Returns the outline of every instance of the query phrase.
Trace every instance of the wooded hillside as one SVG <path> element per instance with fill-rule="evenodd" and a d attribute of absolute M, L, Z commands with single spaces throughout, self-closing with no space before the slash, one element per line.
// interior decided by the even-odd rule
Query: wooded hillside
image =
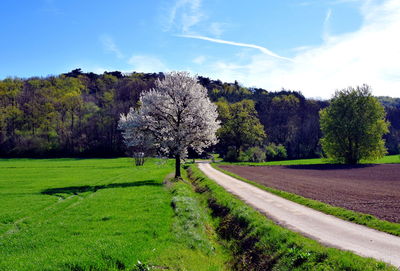
<path fill-rule="evenodd" d="M 123 74 L 117 71 L 101 74 L 85 73 L 77 69 L 65 74 L 43 78 L 9 78 L 0 81 L 0 156 L 79 156 L 83 157 L 96 156 L 108 157 L 125 155 L 126 150 L 122 140 L 121 132 L 116 128 L 121 113 L 127 113 L 130 107 L 136 106 L 141 92 L 153 88 L 155 79 L 164 77 L 162 73 L 154 74 L 141 73 Z M 307 158 L 321 156 L 319 118 L 319 110 L 327 106 L 329 101 L 306 99 L 300 92 L 283 90 L 278 92 L 272 92 L 258 88 L 246 88 L 236 83 L 226 83 L 199 76 L 199 81 L 207 90 L 212 101 L 230 104 L 245 100 L 252 100 L 261 123 L 267 136 L 264 144 L 281 144 L 286 148 L 288 158 Z M 386 137 L 386 145 L 390 154 L 399 153 L 400 135 L 400 100 L 388 97 L 379 97 L 386 110 L 388 119 L 391 123 L 390 132 Z M 215 149 L 223 149 L 228 146 L 220 146 Z"/>

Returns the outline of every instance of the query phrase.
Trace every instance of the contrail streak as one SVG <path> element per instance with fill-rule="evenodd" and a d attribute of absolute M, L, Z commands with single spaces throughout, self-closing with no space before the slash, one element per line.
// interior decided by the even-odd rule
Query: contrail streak
<path fill-rule="evenodd" d="M 236 46 L 252 48 L 257 49 L 263 53 L 270 56 L 288 61 L 293 61 L 292 59 L 280 56 L 276 54 L 268 49 L 264 47 L 252 44 L 242 43 L 212 38 L 204 36 L 196 35 L 178 35 L 178 37 L 180 37 L 196 39 L 204 40 L 217 43 L 226 44 Z"/>

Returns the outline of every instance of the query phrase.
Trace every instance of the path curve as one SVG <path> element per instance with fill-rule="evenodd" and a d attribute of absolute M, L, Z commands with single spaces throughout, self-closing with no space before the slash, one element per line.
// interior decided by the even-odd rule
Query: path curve
<path fill-rule="evenodd" d="M 207 176 L 215 181 L 229 192 L 237 196 L 245 202 L 283 226 L 292 230 L 300 233 L 325 245 L 351 251 L 361 256 L 374 258 L 392 264 L 400 269 L 400 237 L 395 236 L 363 226 L 342 220 L 288 200 L 275 195 L 227 175 L 215 169 L 208 163 L 199 163 L 198 166 Z"/>

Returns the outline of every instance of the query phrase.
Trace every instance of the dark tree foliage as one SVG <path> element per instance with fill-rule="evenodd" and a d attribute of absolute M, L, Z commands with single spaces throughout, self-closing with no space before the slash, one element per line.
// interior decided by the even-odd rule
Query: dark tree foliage
<path fill-rule="evenodd" d="M 61 75 L 42 78 L 8 78 L 0 81 L 0 156 L 86 156 L 123 156 L 127 151 L 122 141 L 121 132 L 116 127 L 121 113 L 126 114 L 131 106 L 136 106 L 141 92 L 154 87 L 154 81 L 158 78 L 163 78 L 163 73 L 134 73 L 126 74 L 116 71 L 102 74 L 84 73 L 80 68 Z M 278 92 L 271 92 L 258 88 L 245 88 L 237 82 L 227 83 L 199 76 L 199 81 L 208 91 L 209 96 L 214 103 L 222 99 L 231 104 L 246 100 L 253 100 L 260 122 L 264 127 L 264 131 L 268 136 L 264 144 L 281 144 L 286 148 L 288 158 L 305 158 L 318 157 L 322 151 L 319 142 L 321 136 L 318 111 L 328 106 L 328 102 L 307 99 L 299 92 L 283 90 Z M 379 97 L 380 102 L 384 104 L 390 126 L 390 133 L 385 136 L 386 146 L 390 154 L 399 153 L 400 135 L 400 100 L 388 97 Z"/>
<path fill-rule="evenodd" d="M 251 147 L 261 146 L 266 136 L 264 129 L 259 120 L 255 108 L 254 101 L 250 100 L 244 100 L 236 103 L 230 104 L 225 101 L 221 101 L 217 102 L 219 118 L 222 124 L 221 128 L 218 130 L 217 135 L 219 139 L 219 142 L 217 146 L 218 153 L 219 153 L 226 158 L 229 151 L 230 153 L 230 160 L 234 161 L 238 160 L 240 153 Z"/>
<path fill-rule="evenodd" d="M 386 143 L 386 147 L 388 151 L 388 154 L 392 155 L 395 154 L 399 154 L 400 152 L 400 107 L 398 108 L 388 107 L 390 108 L 386 108 L 386 118 L 390 123 L 389 129 L 389 133 L 384 136 L 385 141 Z"/>
<path fill-rule="evenodd" d="M 395 108 L 400 109 L 400 98 L 395 98 L 384 96 L 379 96 L 381 97 L 377 97 L 377 98 L 381 103 L 384 107 L 389 108 Z"/>
<path fill-rule="evenodd" d="M 298 92 L 283 90 L 279 92 L 275 92 L 255 94 L 257 102 L 256 108 L 259 114 L 260 120 L 263 125 L 268 136 L 269 143 L 281 144 L 285 146 L 289 158 L 305 158 L 318 157 L 321 151 L 319 140 L 321 136 L 319 125 L 319 118 L 318 113 L 320 109 L 326 107 L 326 102 L 311 100 L 307 100 Z"/>
<path fill-rule="evenodd" d="M 384 136 L 386 142 L 386 146 L 389 154 L 396 154 L 400 153 L 400 98 L 382 97 L 377 97 L 380 102 L 384 105 L 386 112 L 386 118 L 390 123 L 389 129 L 389 133 Z"/>

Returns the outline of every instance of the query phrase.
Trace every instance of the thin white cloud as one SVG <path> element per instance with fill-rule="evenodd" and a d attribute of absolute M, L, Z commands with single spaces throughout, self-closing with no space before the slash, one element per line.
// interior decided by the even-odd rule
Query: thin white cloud
<path fill-rule="evenodd" d="M 164 62 L 158 58 L 154 56 L 146 55 L 134 55 L 129 59 L 128 63 L 132 66 L 133 70 L 141 72 L 161 72 L 168 71 L 168 69 Z"/>
<path fill-rule="evenodd" d="M 208 15 L 207 9 L 203 7 L 203 0 L 174 0 L 170 7 L 166 8 L 162 11 L 162 27 L 164 31 L 185 34 L 205 33 L 214 37 L 220 37 L 230 25 L 229 23 L 218 21 L 214 21 L 214 17 Z"/>
<path fill-rule="evenodd" d="M 300 46 L 298 47 L 297 47 L 290 49 L 291 51 L 299 53 L 299 52 L 303 52 L 307 50 L 309 50 L 315 47 L 311 46 Z"/>
<path fill-rule="evenodd" d="M 263 87 L 269 90 L 279 90 L 283 88 L 301 90 L 307 97 L 315 97 L 330 98 L 336 89 L 340 89 L 365 83 L 371 85 L 374 95 L 387 95 L 400 98 L 400 39 L 398 35 L 400 27 L 400 0 L 387 0 L 379 4 L 375 1 L 364 2 L 361 7 L 363 18 L 363 24 L 358 31 L 330 37 L 322 45 L 301 50 L 297 52 L 293 62 L 284 62 L 276 58 L 268 57 L 268 54 L 255 54 L 249 58 L 247 62 L 238 64 L 221 60 L 210 64 L 198 72 L 223 80 L 230 81 L 237 80 L 247 86 Z"/>
<path fill-rule="evenodd" d="M 190 33 L 192 27 L 199 23 L 205 16 L 201 9 L 202 0 L 176 0 L 170 9 L 167 13 L 166 21 L 164 26 L 164 30 L 167 31 L 173 30 L 174 28 L 180 32 L 185 33 Z"/>
<path fill-rule="evenodd" d="M 327 25 L 328 24 L 332 14 L 332 10 L 330 8 L 327 12 L 327 13 L 324 20 L 324 25 Z"/>
<path fill-rule="evenodd" d="M 330 33 L 330 20 L 332 15 L 332 11 L 333 10 L 329 9 L 326 14 L 323 24 L 323 38 L 325 41 L 329 39 Z"/>
<path fill-rule="evenodd" d="M 120 59 L 124 58 L 124 56 L 116 44 L 111 36 L 105 34 L 101 36 L 100 35 L 100 40 L 102 43 L 105 50 L 110 52 L 114 53 L 116 57 Z"/>
<path fill-rule="evenodd" d="M 216 22 L 212 22 L 209 27 L 209 31 L 212 35 L 216 37 L 220 37 L 223 34 L 225 26 L 229 24 L 226 23 Z"/>
<path fill-rule="evenodd" d="M 265 54 L 275 58 L 290 61 L 292 61 L 292 59 L 280 56 L 279 55 L 264 47 L 253 44 L 242 43 L 231 41 L 227 41 L 225 40 L 212 38 L 204 36 L 196 35 L 178 35 L 178 37 L 197 39 L 208 41 L 216 43 L 225 44 L 242 47 L 253 48 L 258 50 Z"/>
<path fill-rule="evenodd" d="M 193 63 L 200 65 L 201 65 L 205 62 L 206 58 L 205 56 L 199 56 L 193 59 Z"/>

